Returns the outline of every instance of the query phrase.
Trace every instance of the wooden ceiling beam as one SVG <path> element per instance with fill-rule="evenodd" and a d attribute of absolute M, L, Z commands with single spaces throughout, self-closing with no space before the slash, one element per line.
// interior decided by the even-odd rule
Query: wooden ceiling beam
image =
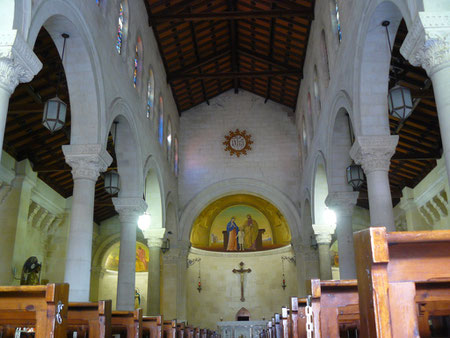
<path fill-rule="evenodd" d="M 238 37 L 237 24 L 236 20 L 232 19 L 234 20 L 229 21 L 230 40 L 231 50 L 231 63 L 233 72 L 239 72 L 238 65 L 238 60 L 237 41 Z M 231 13 L 236 10 L 236 0 L 227 0 L 227 7 L 229 12 Z M 233 78 L 234 91 L 237 95 L 239 86 L 239 78 Z"/>
<path fill-rule="evenodd" d="M 278 61 L 272 58 L 272 53 L 268 56 L 266 56 L 260 53 L 253 51 L 250 50 L 244 47 L 240 47 L 239 49 L 239 53 L 248 57 L 251 58 L 259 60 L 261 62 L 267 63 L 272 66 L 278 67 L 284 69 L 292 69 L 293 67 L 288 64 L 281 62 Z M 298 71 L 300 72 L 300 68 Z"/>
<path fill-rule="evenodd" d="M 263 71 L 241 72 L 235 72 L 213 73 L 173 73 L 168 75 L 168 82 L 172 82 L 180 80 L 192 79 L 196 80 L 205 79 L 233 79 L 238 78 L 265 77 L 288 76 L 296 76 L 300 78 L 303 76 L 302 72 L 297 69 L 287 69 L 285 70 L 269 70 Z"/>
<path fill-rule="evenodd" d="M 204 66 L 214 62 L 226 56 L 230 55 L 231 51 L 227 48 L 228 49 L 221 50 L 216 53 L 213 53 L 212 55 L 205 58 L 201 59 L 197 62 L 189 65 L 187 65 L 183 68 L 183 72 L 190 72 Z"/>
<path fill-rule="evenodd" d="M 430 160 L 436 160 L 441 158 L 441 156 L 440 152 L 428 153 L 417 152 L 409 153 L 405 154 L 397 152 L 398 153 L 395 153 L 391 159 L 393 160 L 397 160 L 401 161 L 406 160 L 415 160 L 419 161 Z"/>
<path fill-rule="evenodd" d="M 195 13 L 182 13 L 162 15 L 156 14 L 149 16 L 150 23 L 154 23 L 184 21 L 198 21 L 221 20 L 233 20 L 258 18 L 263 19 L 289 17 L 299 17 L 312 20 L 314 16 L 313 10 L 309 8 L 300 8 L 302 9 L 278 10 L 274 10 L 240 11 L 211 12 Z"/>

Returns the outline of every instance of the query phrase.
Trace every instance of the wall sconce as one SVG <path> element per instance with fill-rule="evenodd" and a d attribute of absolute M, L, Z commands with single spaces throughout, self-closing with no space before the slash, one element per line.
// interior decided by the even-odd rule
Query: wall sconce
<path fill-rule="evenodd" d="M 314 234 L 312 234 L 310 238 L 311 246 L 315 251 L 316 249 L 317 251 L 318 247 L 317 241 Z"/>
<path fill-rule="evenodd" d="M 200 293 L 202 289 L 201 276 L 201 265 L 200 267 L 201 258 L 197 258 L 193 259 L 187 259 L 187 268 L 188 268 L 198 262 L 199 264 L 199 268 L 197 284 L 197 289 L 199 293 Z"/>
<path fill-rule="evenodd" d="M 295 265 L 296 263 L 295 257 L 282 256 L 281 258 L 282 264 L 282 287 L 284 291 L 287 285 L 286 283 L 285 272 L 284 265 L 284 261 L 286 261 Z"/>
<path fill-rule="evenodd" d="M 167 238 L 164 240 L 163 241 L 161 249 L 162 253 L 164 254 L 170 250 L 170 240 L 171 239 Z"/>

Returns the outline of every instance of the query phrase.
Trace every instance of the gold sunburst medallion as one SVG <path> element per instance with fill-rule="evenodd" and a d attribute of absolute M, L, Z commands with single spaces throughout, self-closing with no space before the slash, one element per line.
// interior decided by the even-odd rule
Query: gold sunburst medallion
<path fill-rule="evenodd" d="M 238 158 L 242 155 L 247 155 L 247 151 L 252 150 L 251 144 L 253 144 L 252 137 L 250 134 L 247 134 L 246 130 L 240 131 L 238 128 L 234 131 L 229 131 L 229 135 L 225 135 L 225 141 L 222 143 L 226 146 L 224 151 L 229 151 L 231 156 L 236 155 Z"/>

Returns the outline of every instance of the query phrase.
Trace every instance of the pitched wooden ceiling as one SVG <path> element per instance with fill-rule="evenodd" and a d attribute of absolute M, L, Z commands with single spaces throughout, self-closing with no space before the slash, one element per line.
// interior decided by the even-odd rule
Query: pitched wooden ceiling
<path fill-rule="evenodd" d="M 171 85 L 179 113 L 189 109 L 218 95 L 233 88 L 237 92 L 241 88 L 263 97 L 290 107 L 295 110 L 310 28 L 314 15 L 315 0 L 191 0 L 144 0 L 148 11 L 149 23 L 153 28 L 166 71 L 168 81 Z"/>
<path fill-rule="evenodd" d="M 71 169 L 65 162 L 61 146 L 70 143 L 70 128 L 71 124 L 70 103 L 64 71 L 59 54 L 49 34 L 45 29 L 41 29 L 35 44 L 34 51 L 43 64 L 43 68 L 34 78 L 31 82 L 20 84 L 11 97 L 9 104 L 3 149 L 17 161 L 28 159 L 34 171 L 38 173 L 38 177 L 63 197 L 66 198 L 72 196 L 73 184 Z M 52 134 L 42 125 L 42 116 L 45 102 L 55 96 L 59 75 L 62 74 L 59 89 L 59 97 L 68 104 L 68 110 L 65 127 Z M 101 175 L 96 183 L 95 194 L 94 220 L 98 223 L 116 214 L 110 197 L 104 189 L 104 181 Z M 116 167 L 114 147 L 110 136 L 107 149 L 113 157 L 114 161 L 111 167 Z M 66 48 L 70 48 L 69 42 Z"/>
<path fill-rule="evenodd" d="M 389 88 L 399 85 L 410 89 L 415 103 L 415 108 L 409 118 L 403 122 L 396 118 L 389 116 L 391 135 L 399 135 L 399 142 L 391 162 L 389 178 L 394 207 L 401 200 L 403 187 L 414 188 L 436 165 L 436 160 L 442 157 L 442 144 L 436 105 L 431 81 L 423 68 L 412 66 L 400 53 L 400 48 L 408 32 L 406 24 L 403 20 L 400 25 L 394 42 L 391 61 Z M 366 183 L 361 190 L 358 205 L 368 208 Z"/>

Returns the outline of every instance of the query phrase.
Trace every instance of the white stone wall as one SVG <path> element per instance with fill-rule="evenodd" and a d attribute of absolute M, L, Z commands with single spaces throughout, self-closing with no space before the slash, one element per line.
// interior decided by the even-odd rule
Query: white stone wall
<path fill-rule="evenodd" d="M 241 89 L 237 95 L 231 90 L 209 101 L 210 106 L 204 103 L 183 113 L 181 120 L 180 157 L 179 198 L 182 209 L 197 194 L 212 184 L 234 178 L 247 178 L 261 181 L 276 188 L 284 193 L 293 201 L 297 201 L 299 174 L 298 145 L 298 138 L 295 126 L 288 116 L 290 109 L 284 106 L 269 101 L 265 104 L 262 98 Z M 223 143 L 228 132 L 235 129 L 245 130 L 252 135 L 253 145 L 247 156 L 243 156 L 239 158 L 224 151 L 225 147 Z"/>
<path fill-rule="evenodd" d="M 296 266 L 292 263 L 285 261 L 284 264 L 286 280 L 286 290 L 282 289 L 282 271 L 281 256 L 291 257 L 295 255 L 290 246 L 278 249 L 270 250 L 265 252 L 232 254 L 209 252 L 197 249 L 191 249 L 188 259 L 200 258 L 202 290 L 198 292 L 197 287 L 199 266 L 197 262 L 187 269 L 187 320 L 190 325 L 212 329 L 216 329 L 216 324 L 221 318 L 225 321 L 233 321 L 237 312 L 243 307 L 250 311 L 251 320 L 271 319 L 275 312 L 281 313 L 281 306 L 290 306 L 290 297 L 297 295 Z M 245 301 L 241 302 L 240 276 L 231 271 L 238 268 L 241 261 L 245 263 L 244 269 L 251 268 L 251 272 L 244 275 L 244 293 Z"/>

